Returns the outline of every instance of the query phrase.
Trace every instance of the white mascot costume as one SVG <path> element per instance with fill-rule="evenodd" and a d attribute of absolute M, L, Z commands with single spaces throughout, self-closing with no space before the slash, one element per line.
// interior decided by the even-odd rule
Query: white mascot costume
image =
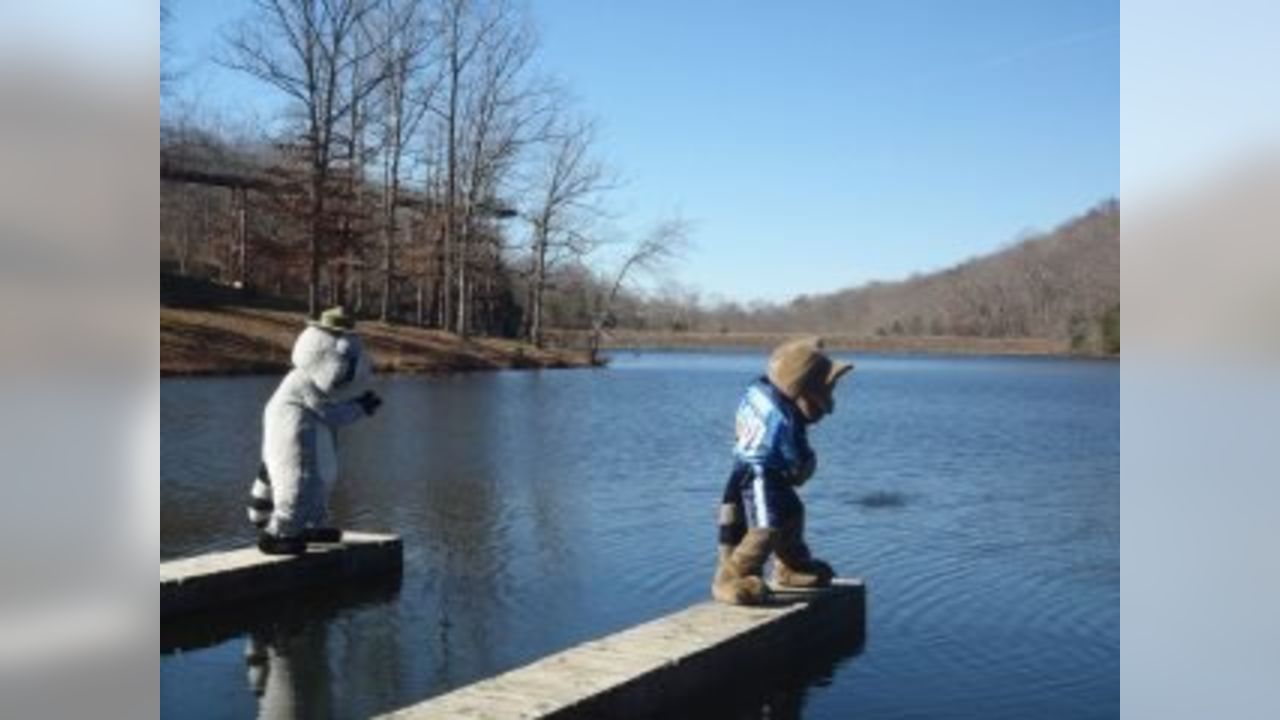
<path fill-rule="evenodd" d="M 260 532 L 258 546 L 263 552 L 273 554 L 297 554 L 305 551 L 306 542 L 339 542 L 342 532 L 327 526 L 327 499 L 337 479 L 338 465 L 335 444 L 336 429 L 374 413 L 382 401 L 371 390 L 347 400 L 371 374 L 369 364 L 351 319 L 338 307 L 324 312 L 319 321 L 311 321 L 295 341 L 291 358 L 293 369 L 287 374 L 265 407 L 263 420 L 262 465 L 252 487 L 248 516 Z"/>

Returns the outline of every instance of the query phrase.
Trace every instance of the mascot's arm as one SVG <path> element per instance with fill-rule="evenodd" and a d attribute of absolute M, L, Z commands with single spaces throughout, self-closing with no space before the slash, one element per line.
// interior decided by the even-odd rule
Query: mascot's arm
<path fill-rule="evenodd" d="M 325 424 L 332 428 L 337 428 L 351 423 L 365 416 L 366 414 L 361 404 L 355 400 L 347 400 L 335 402 L 321 402 L 314 410 Z"/>
<path fill-rule="evenodd" d="M 816 469 L 816 455 L 810 454 L 807 460 L 800 465 L 793 477 L 793 481 L 796 486 L 803 485 L 806 481 L 812 477 Z"/>
<path fill-rule="evenodd" d="M 365 416 L 366 412 L 358 400 L 345 400 L 337 401 L 329 400 L 313 387 L 309 387 L 301 395 L 301 401 L 305 408 L 312 413 L 323 423 L 331 428 L 336 429 L 349 424 Z"/>
<path fill-rule="evenodd" d="M 804 484 L 814 474 L 816 467 L 816 456 L 808 442 L 806 430 L 802 424 L 784 421 L 778 429 L 777 437 L 779 450 L 785 465 L 784 475 L 796 486 Z"/>

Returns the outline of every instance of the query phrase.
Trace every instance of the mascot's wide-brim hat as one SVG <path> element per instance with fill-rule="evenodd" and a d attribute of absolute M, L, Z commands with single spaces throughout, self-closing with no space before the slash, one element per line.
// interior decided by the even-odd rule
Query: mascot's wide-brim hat
<path fill-rule="evenodd" d="M 840 377 L 854 369 L 854 364 L 831 359 L 823 351 L 823 341 L 816 336 L 787 342 L 776 348 L 769 358 L 767 376 L 771 383 L 793 401 L 807 389 L 821 396 L 829 396 Z"/>
<path fill-rule="evenodd" d="M 306 320 L 309 326 L 339 334 L 353 331 L 355 326 L 355 319 L 346 314 L 344 307 L 339 306 L 324 310 L 317 320 Z"/>

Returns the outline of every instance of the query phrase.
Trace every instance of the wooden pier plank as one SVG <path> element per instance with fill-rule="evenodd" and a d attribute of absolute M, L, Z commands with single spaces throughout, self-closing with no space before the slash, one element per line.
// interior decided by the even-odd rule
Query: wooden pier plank
<path fill-rule="evenodd" d="M 164 562 L 160 564 L 161 619 L 200 611 L 217 609 L 282 593 L 374 575 L 397 573 L 401 570 L 403 552 L 400 537 L 393 535 L 346 531 L 341 543 L 310 545 L 306 554 L 298 556 L 265 555 L 255 548 L 245 548 Z"/>
<path fill-rule="evenodd" d="M 865 629 L 865 588 L 859 579 L 841 579 L 830 589 L 815 591 L 787 591 L 778 594 L 778 603 L 769 607 L 743 608 L 708 602 L 557 653 L 524 666 L 383 716 L 403 720 L 426 718 L 552 718 L 595 717 L 638 718 L 679 711 L 681 703 L 720 684 L 775 666 L 786 666 L 813 647 L 840 637 L 861 639 Z"/>

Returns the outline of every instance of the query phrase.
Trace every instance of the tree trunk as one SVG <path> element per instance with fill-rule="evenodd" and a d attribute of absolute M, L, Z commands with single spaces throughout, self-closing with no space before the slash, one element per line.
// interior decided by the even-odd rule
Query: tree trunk
<path fill-rule="evenodd" d="M 233 192 L 238 201 L 237 206 L 237 235 L 238 257 L 238 281 L 242 290 L 248 289 L 247 220 L 247 189 L 242 187 Z"/>
<path fill-rule="evenodd" d="M 387 154 L 384 158 L 383 228 L 384 242 L 384 267 L 383 302 L 381 312 L 381 318 L 385 323 L 391 319 L 391 303 L 394 267 L 394 256 L 393 249 L 396 230 L 396 203 L 398 199 L 398 170 L 401 151 L 400 142 L 401 130 L 399 88 L 393 85 L 392 92 L 392 102 L 398 105 L 392 109 L 391 138 Z"/>
<path fill-rule="evenodd" d="M 546 276 L 547 233 L 545 224 L 541 223 L 536 231 L 535 268 L 533 283 L 533 293 L 532 314 L 529 339 L 537 347 L 542 347 L 542 324 L 543 304 Z"/>
<path fill-rule="evenodd" d="M 179 274 L 186 276 L 190 250 L 191 222 L 187 218 L 182 224 L 182 244 L 178 262 L 179 270 Z"/>
<path fill-rule="evenodd" d="M 527 341 L 532 341 L 532 325 L 533 309 L 535 301 L 534 294 L 534 278 L 535 272 L 533 260 L 528 273 L 528 280 L 526 284 L 524 309 L 521 320 L 521 336 Z"/>
<path fill-rule="evenodd" d="M 425 316 L 424 313 L 424 303 L 425 299 L 424 294 L 424 283 L 420 276 L 417 282 L 416 301 L 416 325 L 420 327 L 424 325 Z"/>
<path fill-rule="evenodd" d="M 469 288 L 467 267 L 469 262 L 468 251 L 469 244 L 466 238 L 465 230 L 457 246 L 458 251 L 457 274 L 458 278 L 457 287 L 457 311 L 455 332 L 464 338 L 467 334 L 468 292 Z"/>
<path fill-rule="evenodd" d="M 320 169 L 313 169 L 313 173 L 310 203 L 310 220 L 311 230 L 309 242 L 308 297 L 308 316 L 314 319 L 319 317 L 320 245 L 319 239 L 323 228 L 322 214 L 323 210 L 323 186 L 324 182 L 323 173 Z"/>
<path fill-rule="evenodd" d="M 388 322 L 391 318 L 391 311 L 394 267 L 393 251 L 396 228 L 395 223 L 395 201 L 397 192 L 395 186 L 395 180 L 393 179 L 384 186 L 384 206 L 383 229 L 384 252 L 383 265 L 384 274 L 383 281 L 383 294 L 381 312 L 381 321 Z"/>
<path fill-rule="evenodd" d="M 444 249 L 444 266 L 445 288 L 443 293 L 445 329 L 450 321 L 450 294 L 451 272 L 454 261 L 453 254 L 457 228 L 456 216 L 457 184 L 457 131 L 456 124 L 458 108 L 460 75 L 459 40 L 459 20 L 455 15 L 451 20 L 449 110 L 447 120 L 447 171 L 446 226 Z M 465 281 L 460 270 L 458 280 L 460 292 Z"/>
<path fill-rule="evenodd" d="M 431 314 L 433 326 L 440 329 L 447 329 L 448 317 L 444 309 L 444 299 L 443 295 L 447 294 L 445 290 L 448 282 L 445 270 L 445 258 L 444 254 L 445 230 L 440 227 L 436 244 L 436 262 L 433 269 L 434 275 L 431 291 Z"/>

